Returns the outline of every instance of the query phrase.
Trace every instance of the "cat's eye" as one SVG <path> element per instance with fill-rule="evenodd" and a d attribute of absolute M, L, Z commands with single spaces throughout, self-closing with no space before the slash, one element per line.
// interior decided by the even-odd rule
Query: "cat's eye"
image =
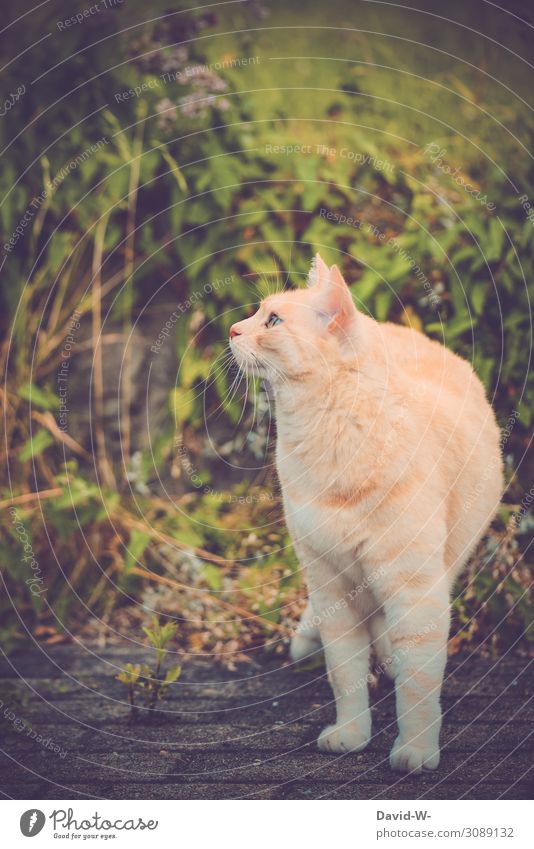
<path fill-rule="evenodd" d="M 278 324 L 282 323 L 282 319 L 276 314 L 277 313 L 271 312 L 268 319 L 265 323 L 265 326 L 268 328 L 275 326 Z"/>

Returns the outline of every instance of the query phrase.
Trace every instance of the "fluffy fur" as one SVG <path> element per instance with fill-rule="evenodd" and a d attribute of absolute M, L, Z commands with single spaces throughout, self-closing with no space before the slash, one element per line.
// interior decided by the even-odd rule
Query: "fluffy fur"
<path fill-rule="evenodd" d="M 330 752 L 360 751 L 368 744 L 372 733 L 367 684 L 371 644 L 384 670 L 395 679 L 398 733 L 389 761 L 394 769 L 417 772 L 439 766 L 440 700 L 450 619 L 449 598 L 452 583 L 494 515 L 502 492 L 502 467 L 496 421 L 481 384 L 469 364 L 438 343 L 413 330 L 390 324 L 380 324 L 355 309 L 350 292 L 336 265 L 329 269 L 318 254 L 314 260 L 309 288 L 273 294 L 264 300 L 256 314 L 231 328 L 231 348 L 240 366 L 269 378 L 274 393 L 277 424 L 276 465 L 282 489 L 286 521 L 308 584 L 309 603 L 290 648 L 295 661 L 324 646 L 329 680 L 336 698 L 337 720 L 320 734 L 318 748 Z M 265 326 L 273 313 L 281 319 Z"/>

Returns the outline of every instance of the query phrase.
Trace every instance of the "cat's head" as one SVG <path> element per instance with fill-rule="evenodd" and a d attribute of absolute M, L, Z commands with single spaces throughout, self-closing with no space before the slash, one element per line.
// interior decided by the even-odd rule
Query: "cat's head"
<path fill-rule="evenodd" d="M 331 367 L 353 355 L 359 314 L 355 307 L 349 290 L 337 266 L 328 267 L 318 253 L 312 263 L 308 279 L 308 288 L 275 293 L 264 299 L 254 315 L 230 327 L 230 347 L 239 366 L 246 371 L 265 377 L 275 384 L 278 379 L 299 379 L 319 368 Z"/>

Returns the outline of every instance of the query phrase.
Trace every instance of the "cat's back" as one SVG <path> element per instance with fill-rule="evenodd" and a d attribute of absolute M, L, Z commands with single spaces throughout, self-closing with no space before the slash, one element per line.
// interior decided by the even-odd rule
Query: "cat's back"
<path fill-rule="evenodd" d="M 383 323 L 380 327 L 380 340 L 387 352 L 387 360 L 391 365 L 391 388 L 399 387 L 399 396 L 412 399 L 408 406 L 410 415 L 406 417 L 408 440 L 404 449 L 414 460 L 419 460 L 419 474 L 422 479 L 435 485 L 446 508 L 447 536 L 444 564 L 454 573 L 459 570 L 494 515 L 500 501 L 503 485 L 500 434 L 494 413 L 481 382 L 469 363 L 437 342 L 429 339 L 416 330 Z"/>
<path fill-rule="evenodd" d="M 468 362 L 452 352 L 439 342 L 432 340 L 417 330 L 387 322 L 378 325 L 381 339 L 389 361 L 419 383 L 424 380 L 438 390 L 465 398 L 466 394 L 473 395 L 477 401 L 486 401 L 485 391 L 479 379 Z"/>

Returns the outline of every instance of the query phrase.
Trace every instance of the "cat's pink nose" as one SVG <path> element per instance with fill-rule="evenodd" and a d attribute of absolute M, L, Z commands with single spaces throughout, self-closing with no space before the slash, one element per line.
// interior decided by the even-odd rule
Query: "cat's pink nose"
<path fill-rule="evenodd" d="M 241 331 L 236 330 L 235 325 L 230 328 L 229 335 L 230 339 L 231 339 L 236 336 L 241 335 L 240 332 Z"/>

